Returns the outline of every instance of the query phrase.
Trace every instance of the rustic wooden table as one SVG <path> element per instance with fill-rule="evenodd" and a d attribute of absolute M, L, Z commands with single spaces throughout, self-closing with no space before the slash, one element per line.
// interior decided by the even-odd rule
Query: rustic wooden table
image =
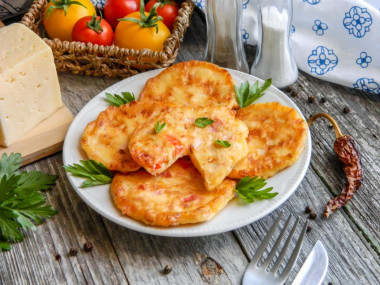
<path fill-rule="evenodd" d="M 322 213 L 327 201 L 339 193 L 345 181 L 342 166 L 332 149 L 334 135 L 327 122 L 320 120 L 311 129 L 313 147 L 311 164 L 301 184 L 293 195 L 276 211 L 256 222 L 231 232 L 210 236 L 194 238 L 169 238 L 142 234 L 114 224 L 90 209 L 77 195 L 72 188 L 62 167 L 62 154 L 58 153 L 27 166 L 24 170 L 39 170 L 57 174 L 59 178 L 53 190 L 46 193 L 48 202 L 60 213 L 38 227 L 36 232 L 28 231 L 24 242 L 13 244 L 11 251 L 0 253 L 0 284 L 240 284 L 244 271 L 260 242 L 281 209 L 287 214 L 299 215 L 305 220 L 304 208 L 309 205 L 318 213 Z M 327 221 L 319 216 L 311 222 L 312 229 L 308 234 L 299 258 L 287 285 L 293 279 L 316 241 L 321 240 L 328 250 L 330 262 L 324 284 L 380 284 L 379 240 L 380 234 L 380 194 L 380 96 L 343 87 L 313 78 L 301 72 L 296 83 L 290 87 L 299 95 L 289 97 L 298 105 L 305 117 L 318 112 L 327 112 L 336 118 L 343 132 L 354 137 L 361 155 L 365 176 L 363 185 L 346 207 L 331 216 Z M 88 101 L 102 90 L 118 81 L 118 79 L 95 78 L 61 73 L 59 77 L 64 101 L 73 113 L 77 114 Z M 197 11 L 193 14 L 192 25 L 188 30 L 177 59 L 181 61 L 192 59 L 202 59 L 206 43 L 205 20 Z M 83 252 L 83 244 L 88 240 L 95 246 L 91 252 Z M 79 249 L 76 257 L 69 256 L 68 251 L 72 247 Z M 165 275 L 161 272 L 167 264 L 172 267 L 171 273 Z M 253 50 L 248 47 L 248 55 L 251 63 L 254 55 Z M 315 103 L 309 103 L 307 98 L 311 95 L 315 96 Z M 347 114 L 342 111 L 347 106 L 351 111 Z M 324 103 L 319 102 L 322 97 L 328 100 Z M 56 260 L 56 254 L 61 255 L 60 259 Z"/>

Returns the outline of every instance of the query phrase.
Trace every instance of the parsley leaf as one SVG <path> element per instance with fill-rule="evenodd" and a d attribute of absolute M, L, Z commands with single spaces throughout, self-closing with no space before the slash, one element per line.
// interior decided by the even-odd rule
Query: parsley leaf
<path fill-rule="evenodd" d="M 19 153 L 14 154 L 13 152 L 9 157 L 6 153 L 3 153 L 3 154 L 0 161 L 0 178 L 4 176 L 2 175 L 10 175 L 16 172 L 21 166 L 21 154 Z"/>
<path fill-rule="evenodd" d="M 58 213 L 50 205 L 46 205 L 45 197 L 40 190 L 50 190 L 55 183 L 57 176 L 43 173 L 39 171 L 23 172 L 19 173 L 18 170 L 21 165 L 21 155 L 13 153 L 9 155 L 3 154 L 0 161 L 0 251 L 12 249 L 10 243 L 14 241 L 20 241 L 24 240 L 23 233 L 26 229 L 36 230 L 35 224 L 41 224 L 44 218 L 48 218 Z"/>
<path fill-rule="evenodd" d="M 208 118 L 198 118 L 195 120 L 195 124 L 197 127 L 204 128 L 209 125 L 211 125 L 214 121 Z"/>
<path fill-rule="evenodd" d="M 249 176 L 245 176 L 247 177 L 242 178 L 238 183 L 235 190 L 240 197 L 248 203 L 251 203 L 255 201 L 255 199 L 259 200 L 270 199 L 274 197 L 279 193 L 275 192 L 270 193 L 270 192 L 273 188 L 274 187 L 270 187 L 260 191 L 259 190 L 263 188 L 267 184 L 265 180 L 266 179 L 260 179 L 256 176 L 252 178 L 249 177 Z"/>
<path fill-rule="evenodd" d="M 213 141 L 215 142 L 215 144 L 222 146 L 227 148 L 231 146 L 231 145 L 228 141 L 218 140 Z"/>
<path fill-rule="evenodd" d="M 158 133 L 164 128 L 166 124 L 165 123 L 159 124 L 161 123 L 157 122 L 154 128 L 155 130 L 156 135 Z"/>
<path fill-rule="evenodd" d="M 122 96 L 115 94 L 105 93 L 106 99 L 106 100 L 110 105 L 114 106 L 119 107 L 123 105 L 132 102 L 130 101 L 135 101 L 136 99 L 134 94 L 130 92 L 121 92 Z"/>
<path fill-rule="evenodd" d="M 65 170 L 75 176 L 79 177 L 86 178 L 82 183 L 80 187 L 83 188 L 89 187 L 111 183 L 113 176 L 112 172 L 107 169 L 102 163 L 92 160 L 81 160 L 79 165 L 75 163 L 72 165 L 64 166 Z"/>
<path fill-rule="evenodd" d="M 253 103 L 255 101 L 262 97 L 265 93 L 263 92 L 270 87 L 272 83 L 272 79 L 270 78 L 265 81 L 263 85 L 259 87 L 259 81 L 256 81 L 251 87 L 248 81 L 240 85 L 239 89 L 236 85 L 234 87 L 237 101 L 240 107 L 241 108 L 246 107 Z"/>

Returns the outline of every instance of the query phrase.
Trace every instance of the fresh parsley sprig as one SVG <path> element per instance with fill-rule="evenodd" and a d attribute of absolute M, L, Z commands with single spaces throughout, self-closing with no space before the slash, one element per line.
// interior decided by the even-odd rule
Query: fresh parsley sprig
<path fill-rule="evenodd" d="M 106 168 L 102 163 L 92 160 L 80 160 L 80 164 L 76 164 L 64 166 L 64 169 L 68 172 L 77 177 L 86 178 L 82 183 L 80 187 L 83 188 L 112 183 L 111 182 L 113 177 L 113 173 Z"/>
<path fill-rule="evenodd" d="M 270 193 L 270 192 L 273 188 L 274 187 L 265 188 L 267 189 L 259 190 L 265 187 L 267 183 L 266 183 L 265 179 L 259 178 L 256 176 L 252 178 L 249 177 L 249 176 L 245 176 L 247 177 L 242 178 L 237 184 L 235 189 L 237 193 L 242 199 L 248 203 L 251 203 L 255 201 L 255 199 L 259 200 L 270 199 L 274 197 L 279 193 L 275 192 Z"/>
<path fill-rule="evenodd" d="M 197 118 L 195 121 L 195 125 L 200 128 L 204 128 L 209 125 L 210 125 L 215 122 L 211 119 L 205 117 L 203 118 Z"/>
<path fill-rule="evenodd" d="M 17 171 L 21 166 L 21 155 L 18 153 L 8 155 L 4 153 L 0 160 L 0 251 L 11 249 L 10 242 L 20 241 L 24 240 L 23 233 L 26 229 L 36 230 L 36 224 L 42 223 L 44 219 L 58 214 L 50 205 L 46 205 L 46 199 L 40 190 L 50 190 L 55 183 L 57 176 L 43 173 L 39 171 L 23 172 Z"/>
<path fill-rule="evenodd" d="M 156 134 L 157 134 L 165 127 L 166 123 L 159 124 L 161 123 L 158 121 L 157 122 L 154 128 Z"/>
<path fill-rule="evenodd" d="M 264 84 L 259 87 L 259 81 L 257 81 L 253 84 L 251 86 L 247 80 L 245 83 L 241 84 L 239 88 L 235 85 L 234 88 L 235 88 L 236 98 L 240 108 L 243 108 L 248 106 L 260 98 L 265 94 L 264 91 L 270 87 L 272 83 L 272 79 L 270 78 L 264 82 Z"/>
<path fill-rule="evenodd" d="M 225 147 L 227 148 L 231 146 L 231 145 L 228 141 L 220 140 L 215 140 L 214 143 L 220 146 Z"/>
<path fill-rule="evenodd" d="M 135 101 L 136 99 L 134 94 L 130 92 L 121 92 L 121 96 L 117 94 L 115 94 L 105 93 L 106 99 L 106 100 L 110 105 L 114 106 L 119 107 L 123 105 L 132 102 L 130 101 Z"/>

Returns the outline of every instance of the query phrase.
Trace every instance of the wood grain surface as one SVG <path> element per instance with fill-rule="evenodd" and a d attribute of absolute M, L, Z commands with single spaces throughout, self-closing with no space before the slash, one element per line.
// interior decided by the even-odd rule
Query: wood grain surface
<path fill-rule="evenodd" d="M 351 89 L 316 79 L 301 72 L 296 83 L 284 91 L 299 107 L 305 117 L 318 112 L 327 112 L 336 119 L 344 133 L 354 137 L 361 155 L 365 173 L 363 185 L 346 207 L 333 214 L 329 219 L 320 218 L 326 202 L 339 193 L 345 182 L 342 166 L 332 149 L 334 135 L 329 123 L 323 120 L 317 121 L 311 128 L 313 147 L 311 164 L 303 181 L 294 194 L 277 210 L 258 221 L 240 229 L 222 234 L 196 238 L 169 238 L 141 234 L 114 224 L 93 211 L 75 194 L 62 167 L 62 154 L 58 153 L 27 166 L 24 170 L 40 170 L 58 175 L 59 179 L 53 190 L 46 193 L 47 200 L 59 211 L 58 215 L 39 226 L 35 232 L 28 231 L 24 242 L 13 244 L 11 251 L 0 253 L 0 284 L 236 284 L 240 284 L 244 271 L 260 242 L 281 209 L 288 215 L 301 216 L 302 221 L 306 221 L 305 206 L 311 206 L 318 214 L 317 218 L 311 221 L 312 230 L 308 232 L 298 261 L 286 284 L 290 284 L 317 240 L 321 240 L 327 249 L 330 260 L 327 275 L 323 284 L 380 284 L 379 240 L 380 194 L 380 96 Z M 61 73 L 59 77 L 64 101 L 73 114 L 77 114 L 85 104 L 102 90 L 115 83 L 118 79 L 95 78 Z M 178 55 L 178 61 L 203 58 L 206 41 L 205 21 L 203 16 L 196 11 Z M 82 245 L 88 240 L 95 246 L 91 252 L 85 252 Z M 253 61 L 254 53 L 253 47 L 247 47 L 249 62 Z M 78 248 L 78 253 L 75 257 L 68 254 L 70 247 Z M 173 270 L 165 275 L 163 270 L 168 264 Z M 315 102 L 309 103 L 308 96 L 315 96 Z M 349 107 L 350 113 L 343 113 L 343 107 Z M 327 99 L 325 103 L 319 102 L 322 97 Z M 56 254 L 61 256 L 57 261 Z"/>

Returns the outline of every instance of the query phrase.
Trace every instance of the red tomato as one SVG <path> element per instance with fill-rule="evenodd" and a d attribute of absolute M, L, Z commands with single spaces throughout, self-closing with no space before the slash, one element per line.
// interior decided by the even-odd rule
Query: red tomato
<path fill-rule="evenodd" d="M 117 19 L 118 19 L 122 18 L 129 14 L 140 10 L 140 0 L 108 0 L 105 2 L 104 11 L 104 18 L 109 22 L 114 30 L 118 23 Z"/>
<path fill-rule="evenodd" d="M 168 0 L 151 0 L 146 4 L 145 8 L 145 12 L 149 12 L 153 6 L 157 3 L 161 3 L 160 4 L 157 9 L 157 11 L 158 15 L 162 17 L 163 19 L 164 24 L 168 27 L 171 32 L 173 28 L 173 25 L 178 14 L 178 9 L 179 9 L 178 5 L 174 1 Z"/>
<path fill-rule="evenodd" d="M 85 43 L 89 43 L 107 46 L 108 45 L 112 45 L 113 41 L 113 32 L 112 28 L 109 23 L 105 21 L 105 20 L 98 16 L 92 15 L 94 16 L 87 16 L 82 18 L 76 22 L 73 28 L 72 35 L 72 39 L 75 41 L 80 41 Z"/>

